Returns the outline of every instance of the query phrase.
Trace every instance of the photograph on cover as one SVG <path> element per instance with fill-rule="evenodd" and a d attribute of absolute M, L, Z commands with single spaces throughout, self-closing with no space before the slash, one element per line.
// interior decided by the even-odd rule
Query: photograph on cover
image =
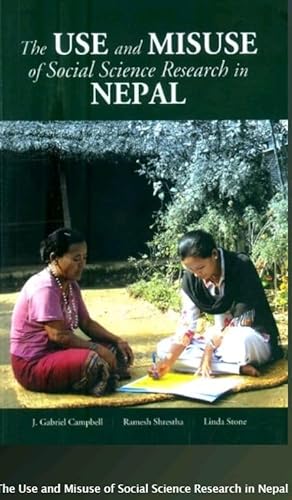
<path fill-rule="evenodd" d="M 51 121 L 47 122 L 5 121 L 0 123 L 1 173 L 1 325 L 1 408 L 45 409 L 99 407 L 175 408 L 287 408 L 287 272 L 287 204 L 287 122 L 283 120 L 229 120 L 145 121 Z"/>

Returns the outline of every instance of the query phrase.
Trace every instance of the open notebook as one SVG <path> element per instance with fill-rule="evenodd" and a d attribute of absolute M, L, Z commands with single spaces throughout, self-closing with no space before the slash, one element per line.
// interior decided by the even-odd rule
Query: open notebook
<path fill-rule="evenodd" d="M 213 378 L 206 378 L 194 375 L 169 372 L 162 378 L 156 381 L 147 375 L 123 386 L 118 389 L 119 392 L 139 393 L 143 392 L 172 394 L 189 398 L 203 400 L 211 403 L 213 402 L 222 395 L 229 391 L 238 384 L 238 378 L 235 376 L 220 376 Z"/>

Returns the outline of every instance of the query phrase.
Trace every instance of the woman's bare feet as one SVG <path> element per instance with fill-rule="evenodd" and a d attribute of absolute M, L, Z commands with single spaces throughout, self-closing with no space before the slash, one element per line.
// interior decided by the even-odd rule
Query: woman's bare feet
<path fill-rule="evenodd" d="M 260 372 L 253 366 L 249 364 L 245 365 L 240 367 L 240 374 L 244 375 L 253 376 L 251 377 L 256 377 L 260 376 Z"/>

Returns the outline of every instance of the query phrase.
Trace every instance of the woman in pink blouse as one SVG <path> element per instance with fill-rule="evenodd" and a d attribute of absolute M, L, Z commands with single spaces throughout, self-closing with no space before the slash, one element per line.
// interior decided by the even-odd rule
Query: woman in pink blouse
<path fill-rule="evenodd" d="M 13 370 L 16 378 L 22 386 L 32 391 L 53 392 L 71 392 L 86 393 L 98 396 L 114 390 L 117 379 L 129 377 L 129 367 L 133 360 L 133 354 L 130 346 L 126 341 L 107 330 L 91 318 L 83 301 L 78 283 L 86 263 L 87 246 L 83 236 L 78 232 L 70 229 L 62 228 L 51 233 L 41 245 L 41 257 L 46 266 L 42 271 L 34 275 L 26 282 L 21 291 L 12 315 L 10 350 Z M 78 327 L 88 336 L 88 340 L 80 337 L 73 331 Z"/>

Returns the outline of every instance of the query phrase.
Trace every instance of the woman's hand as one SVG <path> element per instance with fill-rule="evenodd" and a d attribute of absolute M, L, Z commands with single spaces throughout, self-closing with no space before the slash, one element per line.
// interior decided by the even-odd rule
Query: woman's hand
<path fill-rule="evenodd" d="M 115 356 L 110 350 L 103 346 L 99 344 L 96 344 L 95 351 L 103 360 L 107 362 L 109 366 L 112 371 L 116 370 L 117 366 L 116 358 Z"/>
<path fill-rule="evenodd" d="M 148 375 L 153 378 L 155 379 L 159 379 L 163 376 L 170 370 L 171 366 L 170 360 L 165 359 L 165 360 L 158 361 L 155 365 L 156 366 L 152 365 L 148 370 Z"/>
<path fill-rule="evenodd" d="M 200 375 L 204 377 L 211 377 L 212 373 L 212 360 L 213 348 L 210 346 L 206 346 L 201 362 L 200 366 L 196 372 L 195 375 Z"/>
<path fill-rule="evenodd" d="M 117 348 L 121 353 L 125 362 L 127 365 L 131 365 L 133 363 L 134 357 L 133 352 L 130 346 L 127 341 L 123 340 L 124 339 L 119 339 L 116 344 L 117 346 Z"/>

